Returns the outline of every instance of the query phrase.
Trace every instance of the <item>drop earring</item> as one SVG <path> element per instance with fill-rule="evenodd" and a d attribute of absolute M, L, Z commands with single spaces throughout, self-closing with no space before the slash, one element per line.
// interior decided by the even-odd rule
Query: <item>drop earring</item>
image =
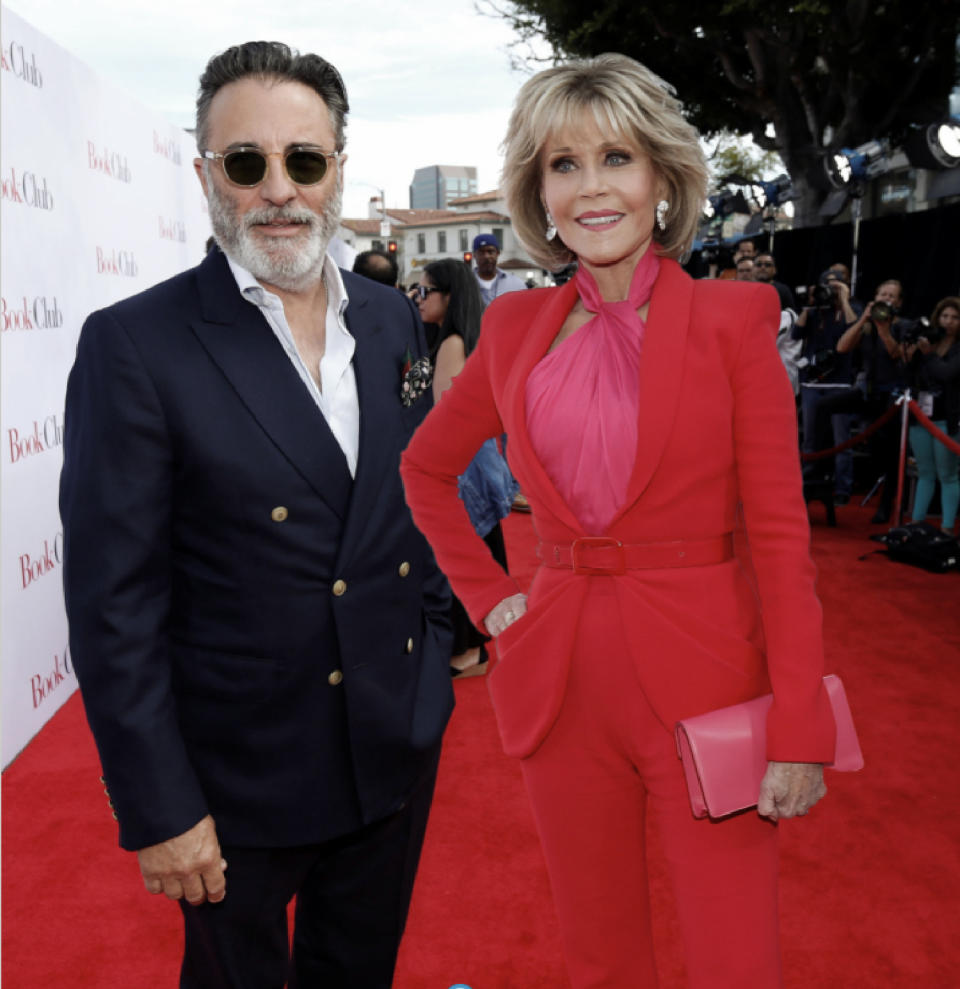
<path fill-rule="evenodd" d="M 656 224 L 659 230 L 664 231 L 666 226 L 665 217 L 670 205 L 668 201 L 662 200 L 657 203 L 655 212 L 656 216 Z"/>
<path fill-rule="evenodd" d="M 553 240 L 557 234 L 557 229 L 549 210 L 545 209 L 545 213 L 547 224 L 545 232 L 545 237 L 548 242 Z"/>

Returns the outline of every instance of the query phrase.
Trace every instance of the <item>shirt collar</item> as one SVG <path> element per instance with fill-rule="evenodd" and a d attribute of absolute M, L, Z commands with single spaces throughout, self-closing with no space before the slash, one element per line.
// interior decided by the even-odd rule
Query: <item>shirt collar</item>
<path fill-rule="evenodd" d="M 251 273 L 227 254 L 227 262 L 239 289 L 244 298 L 258 306 L 270 308 L 283 305 L 280 299 L 276 294 L 264 288 Z M 349 302 L 348 296 L 338 266 L 327 253 L 324 258 L 322 272 L 327 289 L 328 307 L 342 316 Z"/>

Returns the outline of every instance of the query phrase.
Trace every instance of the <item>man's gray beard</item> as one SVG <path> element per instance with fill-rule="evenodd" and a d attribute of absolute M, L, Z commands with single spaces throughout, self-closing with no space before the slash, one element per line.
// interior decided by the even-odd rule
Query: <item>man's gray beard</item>
<path fill-rule="evenodd" d="M 235 204 L 228 194 L 222 193 L 208 173 L 207 183 L 209 212 L 215 239 L 225 254 L 252 274 L 257 280 L 287 291 L 303 291 L 320 280 L 327 248 L 339 225 L 342 202 L 342 188 L 339 175 L 336 176 L 336 186 L 319 214 L 305 207 L 289 206 L 264 206 L 253 209 L 238 217 Z M 310 231 L 305 241 L 299 237 L 256 240 L 250 229 L 255 225 L 277 220 L 300 222 Z"/>

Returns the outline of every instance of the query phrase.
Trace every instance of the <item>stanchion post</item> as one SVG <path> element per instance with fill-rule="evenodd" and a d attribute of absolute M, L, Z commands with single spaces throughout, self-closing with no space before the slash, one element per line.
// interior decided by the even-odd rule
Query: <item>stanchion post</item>
<path fill-rule="evenodd" d="M 898 466 L 897 491 L 893 511 L 894 524 L 898 526 L 902 524 L 902 506 L 909 416 L 909 403 L 911 399 L 910 389 L 906 388 L 900 399 L 901 411 L 900 447 L 899 451 Z"/>

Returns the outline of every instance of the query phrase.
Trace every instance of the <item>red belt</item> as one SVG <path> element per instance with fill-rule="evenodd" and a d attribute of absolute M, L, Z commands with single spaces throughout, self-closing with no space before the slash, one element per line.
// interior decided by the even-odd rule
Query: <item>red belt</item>
<path fill-rule="evenodd" d="M 540 542 L 536 554 L 544 566 L 561 569 L 572 569 L 575 574 L 596 575 L 621 575 L 632 569 L 655 569 L 712 565 L 724 562 L 734 557 L 732 532 L 706 539 L 626 544 L 609 537 L 580 537 L 571 543 L 557 544 Z"/>

